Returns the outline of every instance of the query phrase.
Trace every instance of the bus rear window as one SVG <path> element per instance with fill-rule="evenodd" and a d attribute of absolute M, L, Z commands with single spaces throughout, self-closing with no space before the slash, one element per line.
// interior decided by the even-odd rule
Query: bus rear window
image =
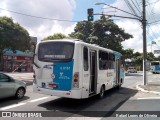
<path fill-rule="evenodd" d="M 73 56 L 74 48 L 74 43 L 64 42 L 48 42 L 44 43 L 40 43 L 39 45 L 38 52 L 38 59 L 41 61 L 45 61 L 47 62 L 57 60 L 71 60 Z"/>
<path fill-rule="evenodd" d="M 160 63 L 158 62 L 151 62 L 151 65 L 160 65 Z"/>

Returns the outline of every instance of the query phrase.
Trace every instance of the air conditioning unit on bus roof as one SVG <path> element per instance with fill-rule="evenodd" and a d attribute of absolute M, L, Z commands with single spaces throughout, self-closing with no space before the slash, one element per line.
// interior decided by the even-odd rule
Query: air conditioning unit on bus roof
<path fill-rule="evenodd" d="M 100 46 L 96 44 L 91 44 L 95 46 Z"/>
<path fill-rule="evenodd" d="M 75 41 L 79 41 L 84 42 L 83 40 L 78 39 L 74 39 Z"/>

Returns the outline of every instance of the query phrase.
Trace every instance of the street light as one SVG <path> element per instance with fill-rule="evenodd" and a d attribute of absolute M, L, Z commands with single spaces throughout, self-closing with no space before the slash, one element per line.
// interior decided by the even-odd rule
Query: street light
<path fill-rule="evenodd" d="M 129 12 L 123 10 L 113 6 L 109 5 L 105 3 L 98 2 L 94 4 L 97 5 L 105 5 L 118 10 L 126 13 L 134 16 L 138 18 L 142 18 L 138 16 Z"/>

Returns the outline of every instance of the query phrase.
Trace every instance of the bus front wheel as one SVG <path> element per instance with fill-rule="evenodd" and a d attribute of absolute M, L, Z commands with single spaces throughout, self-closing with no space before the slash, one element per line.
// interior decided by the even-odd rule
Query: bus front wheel
<path fill-rule="evenodd" d="M 104 97 L 105 87 L 102 85 L 100 90 L 99 97 L 101 99 Z"/>

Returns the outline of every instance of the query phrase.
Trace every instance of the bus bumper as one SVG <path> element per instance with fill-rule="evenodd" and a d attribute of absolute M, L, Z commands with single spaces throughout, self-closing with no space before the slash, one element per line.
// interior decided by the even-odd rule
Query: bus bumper
<path fill-rule="evenodd" d="M 81 99 L 82 99 L 82 93 L 81 95 L 82 91 L 83 90 L 79 89 L 67 91 L 63 91 L 57 90 L 47 89 L 39 87 L 35 84 L 33 84 L 33 92 L 36 92 L 37 93 L 50 95 L 53 96 L 51 95 L 55 96 L 68 98 Z"/>

